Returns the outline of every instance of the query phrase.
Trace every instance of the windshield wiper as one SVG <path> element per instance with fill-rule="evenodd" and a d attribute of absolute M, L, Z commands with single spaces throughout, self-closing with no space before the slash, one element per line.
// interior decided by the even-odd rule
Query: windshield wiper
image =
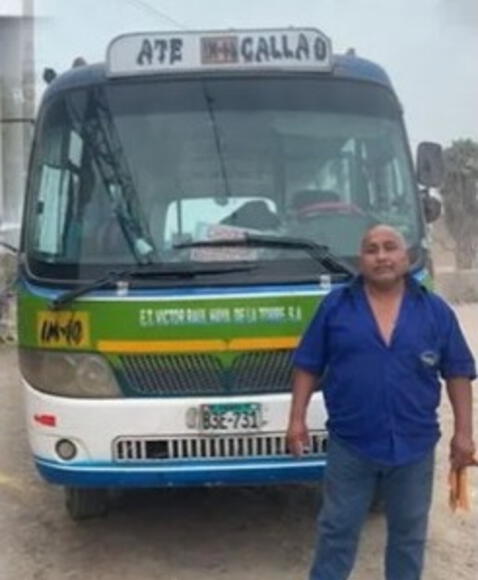
<path fill-rule="evenodd" d="M 279 236 L 268 236 L 245 233 L 244 238 L 228 239 L 217 239 L 182 243 L 174 245 L 175 249 L 210 247 L 266 247 L 292 249 L 302 250 L 306 252 L 331 273 L 345 274 L 351 277 L 356 275 L 355 268 L 330 252 L 327 246 L 318 244 L 311 240 L 293 237 Z"/>
<path fill-rule="evenodd" d="M 120 226 L 129 248 L 139 264 L 151 264 L 157 252 L 146 218 L 140 204 L 140 200 L 124 150 L 107 102 L 103 89 L 97 87 L 90 90 L 85 115 L 87 120 L 82 123 L 73 105 L 72 99 L 67 100 L 67 105 L 73 122 L 90 150 Z"/>
<path fill-rule="evenodd" d="M 106 275 L 95 280 L 80 285 L 74 289 L 65 291 L 51 301 L 50 305 L 51 309 L 56 310 L 61 308 L 78 298 L 94 290 L 124 282 L 128 283 L 130 279 L 153 278 L 168 278 L 176 279 L 193 278 L 197 276 L 217 275 L 249 271 L 256 269 L 256 266 L 247 265 L 235 266 L 200 268 L 177 269 L 153 268 L 141 268 L 128 269 L 120 271 L 111 271 Z"/>
<path fill-rule="evenodd" d="M 221 135 L 220 134 L 213 105 L 214 101 L 209 92 L 204 81 L 203 80 L 202 87 L 203 93 L 212 127 L 215 147 L 218 157 L 222 179 L 223 181 L 226 197 L 230 198 L 231 194 L 227 170 L 224 155 L 224 149 L 222 145 Z"/>

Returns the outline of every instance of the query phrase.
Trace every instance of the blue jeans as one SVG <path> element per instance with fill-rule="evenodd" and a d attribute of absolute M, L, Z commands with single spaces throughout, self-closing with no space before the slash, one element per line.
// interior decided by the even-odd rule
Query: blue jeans
<path fill-rule="evenodd" d="M 331 437 L 328 449 L 328 460 L 324 476 L 323 504 L 318 519 L 318 539 L 314 562 L 310 574 L 310 580 L 344 580 L 348 578 L 354 564 L 360 532 L 375 494 L 379 488 L 384 502 L 387 525 L 387 544 L 385 558 L 385 576 L 387 580 L 419 580 L 422 571 L 428 516 L 431 501 L 434 463 L 434 451 L 430 451 L 422 460 L 402 466 L 390 467 L 365 458 L 355 453 Z"/>

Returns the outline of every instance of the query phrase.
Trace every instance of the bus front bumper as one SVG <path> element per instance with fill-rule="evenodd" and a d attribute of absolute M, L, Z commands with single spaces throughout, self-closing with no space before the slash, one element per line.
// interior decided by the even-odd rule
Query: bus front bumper
<path fill-rule="evenodd" d="M 112 464 L 69 464 L 36 457 L 35 464 L 42 477 L 50 483 L 68 486 L 85 487 L 146 487 L 150 488 L 163 487 L 238 485 L 259 485 L 313 482 L 320 480 L 325 466 L 325 458 L 274 459 L 268 460 L 200 461 L 173 461 L 160 465 L 131 464 L 126 466 L 119 466 Z"/>

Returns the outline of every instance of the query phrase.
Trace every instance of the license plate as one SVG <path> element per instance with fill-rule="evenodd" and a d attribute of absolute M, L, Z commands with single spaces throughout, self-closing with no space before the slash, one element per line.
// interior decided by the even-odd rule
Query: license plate
<path fill-rule="evenodd" d="M 240 431 L 256 431 L 260 430 L 262 422 L 261 405 L 257 403 L 229 403 L 225 404 L 220 404 L 202 405 L 200 409 L 201 425 L 201 430 L 210 432 L 221 431 L 231 431 L 235 432 Z"/>

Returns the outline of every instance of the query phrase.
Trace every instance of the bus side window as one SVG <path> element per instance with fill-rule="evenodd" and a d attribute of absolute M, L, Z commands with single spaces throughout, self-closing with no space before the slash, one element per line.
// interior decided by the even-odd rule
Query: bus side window
<path fill-rule="evenodd" d="M 36 235 L 35 244 L 36 250 L 44 254 L 58 255 L 63 253 L 62 241 L 66 220 L 66 214 L 67 210 L 65 186 L 68 186 L 64 173 L 61 168 L 45 164 L 41 167 L 41 173 L 39 186 L 37 203 L 35 209 L 35 214 L 37 225 L 36 231 L 41 233 Z"/>
<path fill-rule="evenodd" d="M 81 201 L 80 197 L 81 185 L 80 167 L 83 154 L 83 142 L 79 135 L 73 131 L 61 132 L 53 128 L 49 136 L 48 145 L 42 152 L 45 161 L 41 166 L 38 182 L 38 194 L 35 210 L 37 225 L 36 231 L 41 233 L 35 239 L 36 248 L 40 253 L 60 256 L 69 259 L 78 257 L 80 239 L 77 234 L 77 217 L 81 209 Z"/>

